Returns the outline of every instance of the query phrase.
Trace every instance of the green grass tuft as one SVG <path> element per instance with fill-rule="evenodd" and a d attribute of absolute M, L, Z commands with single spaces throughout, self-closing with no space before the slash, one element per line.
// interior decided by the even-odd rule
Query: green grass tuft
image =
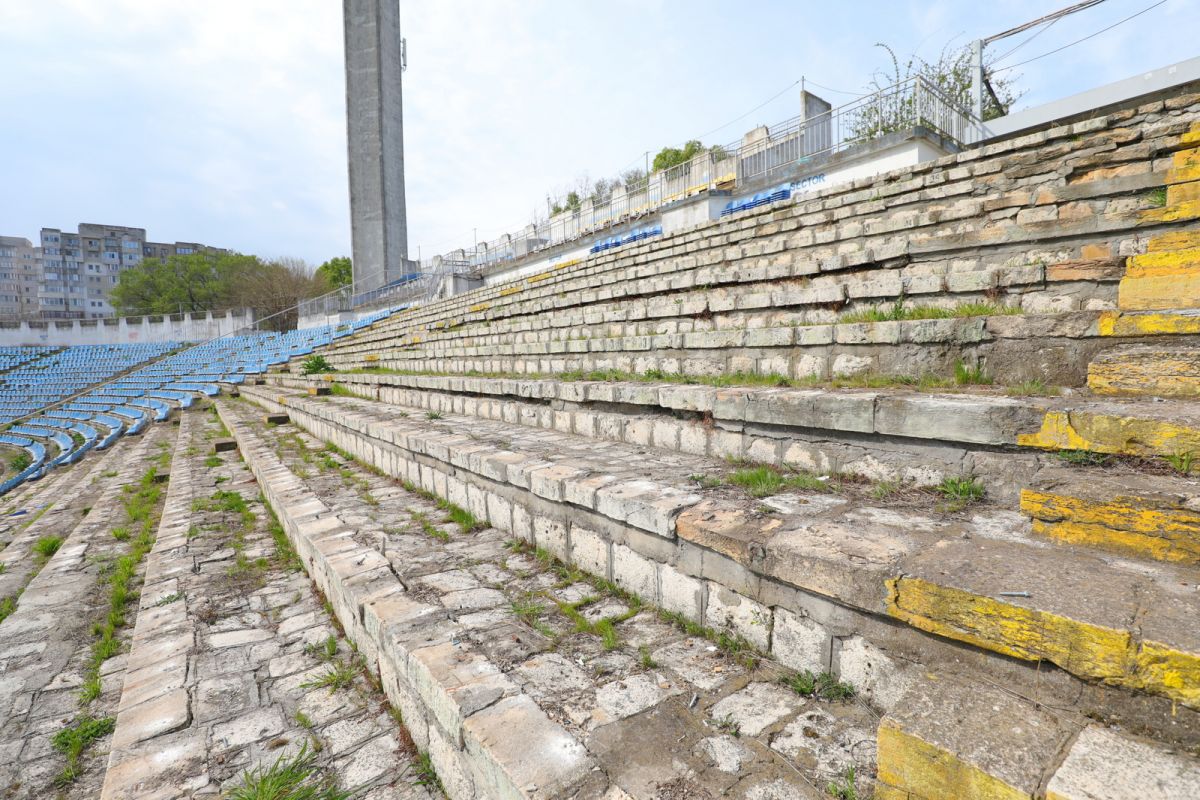
<path fill-rule="evenodd" d="M 316 764 L 316 753 L 309 750 L 306 742 L 295 756 L 282 755 L 269 766 L 260 765 L 243 773 L 239 784 L 224 796 L 225 800 L 349 800 L 354 792 L 337 789 L 331 777 L 323 774 Z"/>
<path fill-rule="evenodd" d="M 985 489 L 981 481 L 972 476 L 959 477 L 951 476 L 945 478 L 935 489 L 947 499 L 947 510 L 954 511 L 961 510 L 971 504 L 982 500 L 985 494 Z"/>

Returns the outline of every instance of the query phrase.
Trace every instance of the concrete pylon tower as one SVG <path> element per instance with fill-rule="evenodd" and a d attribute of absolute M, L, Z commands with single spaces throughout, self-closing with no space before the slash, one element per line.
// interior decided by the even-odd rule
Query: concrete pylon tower
<path fill-rule="evenodd" d="M 356 294 L 378 288 L 410 271 L 406 269 L 407 241 L 404 172 L 401 72 L 403 59 L 398 0 L 343 0 L 350 198 L 352 223 L 352 259 Z"/>

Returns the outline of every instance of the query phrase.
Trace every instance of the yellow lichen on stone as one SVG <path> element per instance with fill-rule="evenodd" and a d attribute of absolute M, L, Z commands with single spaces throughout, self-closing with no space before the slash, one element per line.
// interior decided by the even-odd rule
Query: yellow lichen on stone
<path fill-rule="evenodd" d="M 1190 248 L 1180 250 L 1151 252 L 1130 258 L 1127 263 L 1125 275 L 1119 284 L 1118 305 L 1122 310 L 1159 310 L 1173 308 L 1189 308 L 1200 305 L 1200 249 Z"/>
<path fill-rule="evenodd" d="M 523 290 L 519 287 L 511 287 L 503 289 L 499 292 L 499 296 L 510 296 L 518 293 Z"/>
<path fill-rule="evenodd" d="M 548 272 L 544 272 L 537 275 L 532 276 L 526 279 L 527 283 L 532 284 L 542 281 L 546 280 L 552 277 L 552 273 Z"/>
<path fill-rule="evenodd" d="M 1125 314 L 1115 311 L 1102 312 L 1098 320 L 1098 336 L 1134 336 L 1155 335 L 1200 334 L 1200 315 L 1168 314 Z"/>
<path fill-rule="evenodd" d="M 1131 638 L 1129 632 L 1089 624 L 1044 611 L 1032 609 L 916 578 L 888 580 L 889 595 L 887 612 L 892 616 L 922 630 L 1024 660 L 1048 660 L 1078 676 L 1119 683 L 1126 677 Z"/>
<path fill-rule="evenodd" d="M 1196 248 L 1200 248 L 1200 231 L 1173 231 L 1151 237 L 1147 243 L 1147 253 L 1152 253 L 1173 251 Z"/>
<path fill-rule="evenodd" d="M 481 302 L 473 305 L 469 307 L 469 312 L 480 312 L 488 310 L 491 306 L 490 303 L 485 302 Z"/>
<path fill-rule="evenodd" d="M 1140 212 L 1139 219 L 1142 223 L 1161 223 L 1191 220 L 1200 218 L 1200 200 L 1192 200 L 1144 210 Z"/>
<path fill-rule="evenodd" d="M 1190 350 L 1165 349 L 1161 351 L 1146 350 L 1126 355 L 1116 354 L 1092 361 L 1088 367 L 1088 387 L 1095 394 L 1176 397 L 1200 397 L 1200 354 Z"/>
<path fill-rule="evenodd" d="M 1050 411 L 1046 413 L 1040 431 L 1028 434 L 1017 434 L 1017 445 L 1042 449 L 1079 450 L 1106 453 L 1136 455 L 1172 455 L 1182 452 L 1200 452 L 1200 429 L 1190 427 L 1160 420 L 1083 412 Z"/>
<path fill-rule="evenodd" d="M 1194 654 L 1181 652 L 1158 642 L 1144 641 L 1137 654 L 1134 679 L 1127 684 L 1131 688 L 1164 694 L 1191 708 L 1200 707 L 1200 659 Z"/>
<path fill-rule="evenodd" d="M 1168 187 L 1166 197 L 1166 206 L 1173 206 L 1190 201 L 1200 200 L 1200 181 L 1190 181 L 1190 182 L 1175 184 Z"/>
<path fill-rule="evenodd" d="M 876 800 L 961 800 L 968 797 L 974 800 L 1028 800 L 1029 796 L 1005 782 L 960 759 L 952 753 L 899 729 L 891 720 L 885 719 L 878 728 L 877 741 L 878 746 Z"/>
<path fill-rule="evenodd" d="M 1200 514 L 1184 509 L 1163 509 L 1150 506 L 1146 499 L 1134 497 L 1115 497 L 1105 503 L 1061 494 L 1026 489 L 1021 492 L 1020 509 L 1032 519 L 1033 533 L 1067 542 L 1165 561 L 1200 563 Z"/>
<path fill-rule="evenodd" d="M 1200 148 L 1192 148 L 1178 151 L 1173 155 L 1171 168 L 1167 171 L 1166 184 L 1175 184 L 1200 179 Z"/>

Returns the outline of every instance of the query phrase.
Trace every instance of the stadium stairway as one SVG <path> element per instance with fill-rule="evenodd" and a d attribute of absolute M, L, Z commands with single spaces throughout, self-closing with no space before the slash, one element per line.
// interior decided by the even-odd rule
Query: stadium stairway
<path fill-rule="evenodd" d="M 1198 388 L 1200 96 L 1187 95 L 1133 107 L 796 201 L 732 214 L 720 221 L 593 256 L 578 264 L 407 311 L 318 350 L 339 371 L 305 377 L 300 358 L 240 395 L 403 485 L 465 510 L 516 542 L 752 648 L 799 675 L 824 673 L 853 686 L 877 716 L 872 754 L 853 761 L 877 798 L 1178 798 L 1200 795 L 1200 644 L 1194 623 L 1200 601 L 1200 513 Z M 372 580 L 337 562 L 351 519 L 323 526 L 299 510 L 292 534 L 323 581 L 342 582 L 342 623 L 372 644 L 381 675 L 397 674 L 396 696 L 424 711 L 459 748 L 434 752 L 439 769 L 474 763 L 478 791 L 487 747 L 458 736 L 480 709 L 442 717 L 408 646 L 382 636 L 412 611 L 371 599 Z M 306 483 L 255 454 L 250 463 L 285 508 Z M 700 694 L 698 707 L 717 730 L 727 697 Z M 768 747 L 788 740 L 786 714 L 754 736 Z M 604 761 L 585 732 L 572 750 Z M 514 612 L 504 621 L 533 636 L 533 621 Z"/>

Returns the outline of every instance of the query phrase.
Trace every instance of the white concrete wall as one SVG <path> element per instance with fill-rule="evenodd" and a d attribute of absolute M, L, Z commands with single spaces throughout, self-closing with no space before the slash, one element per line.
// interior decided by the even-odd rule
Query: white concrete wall
<path fill-rule="evenodd" d="M 230 334 L 253 325 L 255 318 L 251 308 L 225 313 L 188 314 L 158 317 L 136 317 L 111 320 L 56 320 L 27 322 L 0 326 L 0 346 L 34 345 L 66 346 L 177 341 L 182 342 L 199 342 Z"/>

